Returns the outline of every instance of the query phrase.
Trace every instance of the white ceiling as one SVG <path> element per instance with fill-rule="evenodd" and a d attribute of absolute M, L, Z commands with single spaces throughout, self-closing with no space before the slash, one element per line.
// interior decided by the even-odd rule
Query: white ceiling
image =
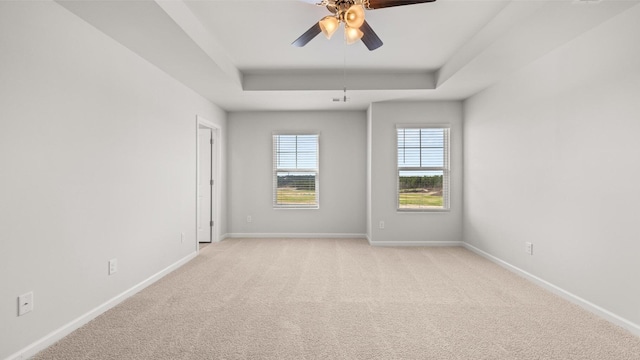
<path fill-rule="evenodd" d="M 218 0 L 74 1 L 58 0 L 60 4 L 202 95 L 228 111 L 257 110 L 291 110 L 366 109 L 371 102 L 403 100 L 465 99 L 628 8 L 638 1 L 603 1 L 598 3 L 569 0 L 466 0 L 440 0 L 430 3 L 366 11 L 366 19 L 385 44 L 375 51 L 368 51 L 362 42 L 347 46 L 338 32 L 330 41 L 320 35 L 303 48 L 292 47 L 290 43 L 329 12 L 325 9 L 299 0 Z M 346 83 L 348 103 L 332 102 L 333 98 L 341 97 Z"/>
<path fill-rule="evenodd" d="M 480 1 L 468 2 L 444 0 L 431 3 L 366 11 L 366 20 L 386 44 L 375 51 L 369 51 L 362 43 L 346 46 L 340 32 L 329 40 L 320 35 L 303 48 L 290 46 L 291 42 L 324 16 L 331 14 L 324 8 L 293 0 L 190 1 L 185 2 L 205 28 L 211 32 L 228 52 L 236 65 L 241 69 L 307 69 L 324 68 L 342 70 L 345 57 L 349 68 L 384 69 L 409 69 L 434 70 L 439 68 L 465 43 L 505 6 L 506 1 Z"/>

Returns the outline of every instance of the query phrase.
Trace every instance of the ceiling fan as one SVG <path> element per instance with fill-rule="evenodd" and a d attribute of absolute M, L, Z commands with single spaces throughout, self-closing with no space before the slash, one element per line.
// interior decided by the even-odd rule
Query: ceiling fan
<path fill-rule="evenodd" d="M 347 44 L 353 44 L 360 39 L 371 52 L 384 44 L 381 40 L 365 20 L 364 9 L 368 10 L 399 6 L 418 4 L 432 2 L 437 0 L 300 0 L 309 3 L 313 3 L 319 6 L 325 6 L 333 15 L 326 16 L 310 28 L 291 44 L 298 47 L 303 47 L 320 33 L 323 33 L 329 40 L 336 31 L 341 23 L 345 23 L 345 37 Z"/>

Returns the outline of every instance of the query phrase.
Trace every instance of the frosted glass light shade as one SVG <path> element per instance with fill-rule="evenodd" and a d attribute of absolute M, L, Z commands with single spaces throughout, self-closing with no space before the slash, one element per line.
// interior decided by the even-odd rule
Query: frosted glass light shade
<path fill-rule="evenodd" d="M 319 25 L 321 29 L 322 32 L 327 39 L 330 39 L 332 36 L 336 31 L 339 25 L 339 20 L 334 16 L 327 16 L 325 17 L 319 21 Z"/>
<path fill-rule="evenodd" d="M 363 33 L 360 29 L 352 27 L 346 26 L 345 29 L 345 35 L 347 44 L 352 44 L 356 42 L 362 38 L 364 34 Z"/>
<path fill-rule="evenodd" d="M 350 27 L 355 28 L 360 28 L 365 20 L 364 8 L 360 5 L 352 5 L 346 12 L 344 16 L 344 20 L 346 24 Z"/>

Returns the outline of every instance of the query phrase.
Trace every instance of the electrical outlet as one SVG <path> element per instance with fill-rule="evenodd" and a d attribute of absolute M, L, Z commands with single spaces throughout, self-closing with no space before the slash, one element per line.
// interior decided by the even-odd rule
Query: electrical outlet
<path fill-rule="evenodd" d="M 246 218 L 247 223 L 251 223 L 252 221 L 252 216 L 248 215 L 250 216 L 247 216 L 247 220 Z"/>
<path fill-rule="evenodd" d="M 118 268 L 118 263 L 116 258 L 109 260 L 108 264 L 109 266 L 108 270 L 108 274 L 111 275 L 117 272 Z"/>
<path fill-rule="evenodd" d="M 29 292 L 27 293 L 19 296 L 18 299 L 18 316 L 21 316 L 33 310 L 33 292 Z"/>
<path fill-rule="evenodd" d="M 525 243 L 526 245 L 526 253 L 530 255 L 533 255 L 533 244 L 531 242 L 527 242 Z"/>
<path fill-rule="evenodd" d="M 385 223 L 384 221 L 380 221 L 379 224 L 379 229 L 384 229 L 385 227 Z"/>

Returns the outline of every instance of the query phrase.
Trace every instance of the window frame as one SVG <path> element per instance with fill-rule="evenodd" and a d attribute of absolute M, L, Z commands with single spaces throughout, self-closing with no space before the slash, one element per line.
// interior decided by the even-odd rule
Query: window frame
<path fill-rule="evenodd" d="M 417 124 L 396 124 L 394 133 L 395 143 L 395 154 L 396 170 L 395 174 L 396 184 L 395 192 L 396 202 L 396 211 L 402 213 L 418 213 L 451 212 L 451 124 L 429 124 L 419 123 Z M 398 129 L 441 129 L 445 130 L 444 143 L 443 167 L 400 167 L 398 156 L 399 146 Z M 400 171 L 442 171 L 443 175 L 443 203 L 442 208 L 435 207 L 415 208 L 400 208 Z"/>
<path fill-rule="evenodd" d="M 274 209 L 320 209 L 320 189 L 319 185 L 320 169 L 320 132 L 290 131 L 279 131 L 272 133 L 272 205 Z M 279 136 L 316 136 L 316 168 L 312 169 L 284 168 L 279 168 L 277 165 L 277 146 L 276 137 Z M 315 175 L 315 204 L 311 204 L 307 205 L 303 204 L 278 204 L 277 199 L 278 181 L 277 177 L 279 172 L 309 173 Z"/>

